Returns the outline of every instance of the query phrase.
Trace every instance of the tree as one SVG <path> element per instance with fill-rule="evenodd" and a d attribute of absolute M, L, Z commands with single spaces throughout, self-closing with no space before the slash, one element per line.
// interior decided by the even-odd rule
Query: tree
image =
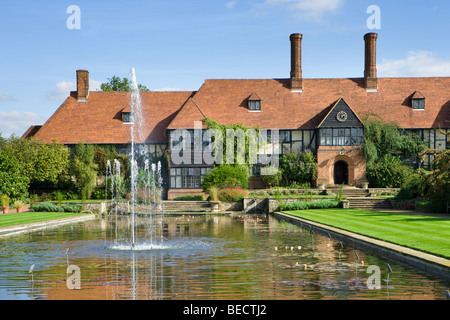
<path fill-rule="evenodd" d="M 58 143 L 56 140 L 51 143 L 45 143 L 42 141 L 34 139 L 22 139 L 14 136 L 9 138 L 3 149 L 12 155 L 22 164 L 26 171 L 31 183 L 56 182 L 60 174 L 67 170 L 69 165 L 69 149 Z"/>
<path fill-rule="evenodd" d="M 84 196 L 89 199 L 95 187 L 97 175 L 97 166 L 94 161 L 95 152 L 93 145 L 86 145 L 81 142 L 76 146 L 74 157 L 72 163 L 72 172 L 75 177 L 76 181 L 76 185 Z"/>
<path fill-rule="evenodd" d="M 30 179 L 22 163 L 12 154 L 4 150 L 0 150 L 0 195 L 6 194 L 10 198 L 12 203 L 17 200 L 24 200 L 27 194 L 28 187 L 30 182 Z"/>
<path fill-rule="evenodd" d="M 108 78 L 108 82 L 104 83 L 101 84 L 101 90 L 105 92 L 118 91 L 123 91 L 127 92 L 131 91 L 131 89 L 130 82 L 128 78 L 125 78 L 121 79 L 121 78 L 114 75 L 112 78 Z M 146 92 L 150 91 L 147 87 L 139 83 L 138 87 L 140 92 Z"/>
<path fill-rule="evenodd" d="M 418 156 L 427 147 L 417 134 L 403 132 L 395 122 L 385 123 L 375 117 L 368 116 L 363 122 L 365 127 L 364 134 L 364 141 L 362 147 L 363 152 L 367 162 L 366 173 L 368 179 L 371 185 L 375 187 L 401 186 L 408 181 L 408 178 L 411 174 L 411 170 L 404 166 L 398 158 L 394 158 L 393 154 L 402 154 L 409 157 Z"/>
<path fill-rule="evenodd" d="M 434 212 L 446 212 L 447 203 L 450 203 L 450 150 L 444 150 L 439 152 L 434 160 L 431 173 L 425 178 L 422 188 L 425 192 L 425 198 L 428 202 L 427 208 Z"/>

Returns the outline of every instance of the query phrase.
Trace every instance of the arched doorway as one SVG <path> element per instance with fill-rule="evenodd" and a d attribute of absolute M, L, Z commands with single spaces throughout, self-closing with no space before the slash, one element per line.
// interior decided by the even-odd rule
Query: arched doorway
<path fill-rule="evenodd" d="M 334 183 L 335 185 L 348 184 L 348 165 L 346 161 L 340 160 L 334 164 Z"/>

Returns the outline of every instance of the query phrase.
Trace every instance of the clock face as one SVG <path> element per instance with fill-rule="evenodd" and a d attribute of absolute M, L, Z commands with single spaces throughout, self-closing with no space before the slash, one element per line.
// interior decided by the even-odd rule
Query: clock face
<path fill-rule="evenodd" d="M 337 113 L 337 120 L 341 122 L 343 122 L 347 120 L 347 115 L 345 111 L 341 111 Z"/>

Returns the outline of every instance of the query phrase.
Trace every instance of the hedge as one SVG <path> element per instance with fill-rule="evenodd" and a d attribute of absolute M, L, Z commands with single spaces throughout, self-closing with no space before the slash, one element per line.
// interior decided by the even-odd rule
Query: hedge
<path fill-rule="evenodd" d="M 34 212 L 72 212 L 76 213 L 81 212 L 82 205 L 72 204 L 65 204 L 61 206 L 59 206 L 54 203 L 48 202 L 43 202 L 45 203 L 41 203 L 33 205 L 32 205 L 30 210 Z"/>
<path fill-rule="evenodd" d="M 335 200 L 319 200 L 317 201 L 312 202 L 300 201 L 296 201 L 291 203 L 285 204 L 281 204 L 280 206 L 280 210 L 285 211 L 301 210 L 314 209 L 318 209 L 337 208 L 341 206 L 341 203 Z"/>
<path fill-rule="evenodd" d="M 179 196 L 173 199 L 173 200 L 180 201 L 203 201 L 205 200 L 203 196 L 201 195 L 182 195 L 184 196 Z"/>

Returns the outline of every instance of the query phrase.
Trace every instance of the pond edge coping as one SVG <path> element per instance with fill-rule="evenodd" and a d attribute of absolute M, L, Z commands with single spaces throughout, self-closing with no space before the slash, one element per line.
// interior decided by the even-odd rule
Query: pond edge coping
<path fill-rule="evenodd" d="M 384 258 L 395 260 L 395 261 L 412 266 L 434 275 L 450 280 L 450 260 L 431 254 L 384 241 L 330 226 L 284 213 L 274 211 L 273 216 L 302 227 L 305 225 L 309 228 L 317 231 L 323 235 L 330 236 L 336 240 L 342 240 L 352 246 L 368 250 L 376 253 Z"/>
<path fill-rule="evenodd" d="M 98 217 L 94 214 L 85 214 L 85 215 L 74 217 L 70 217 L 57 219 L 53 219 L 37 222 L 12 226 L 0 228 L 0 236 L 8 236 L 30 231 L 33 231 L 61 225 L 74 223 L 86 221 L 94 219 Z"/>

